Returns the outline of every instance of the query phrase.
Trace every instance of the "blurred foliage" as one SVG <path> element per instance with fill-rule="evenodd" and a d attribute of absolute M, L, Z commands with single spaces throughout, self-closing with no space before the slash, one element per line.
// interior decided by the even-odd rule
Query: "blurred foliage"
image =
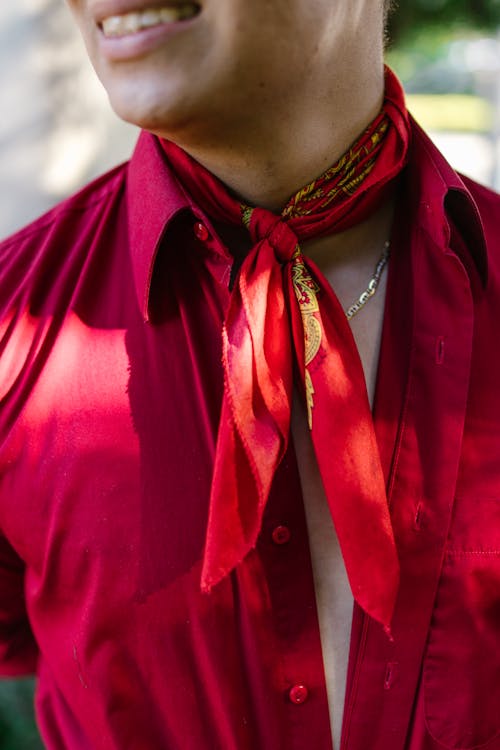
<path fill-rule="evenodd" d="M 402 0 L 395 9 L 388 34 L 387 61 L 400 77 L 408 95 L 409 107 L 424 127 L 431 130 L 489 133 L 495 126 L 495 108 L 498 104 L 499 91 L 498 80 L 500 65 L 500 0 L 413 0 L 407 3 Z"/>
<path fill-rule="evenodd" d="M 403 81 L 407 90 L 412 93 L 431 93 L 477 94 L 477 80 L 472 71 L 478 68 L 478 56 L 484 61 L 493 54 L 498 55 L 498 36 L 500 28 L 500 0 L 406 0 L 395 0 L 395 8 L 390 18 L 387 56 L 389 64 L 396 70 Z M 483 44 L 481 49 L 470 44 L 475 40 Z M 476 59 L 471 61 L 471 53 Z"/>
<path fill-rule="evenodd" d="M 437 64 L 443 57 L 446 49 L 454 40 L 466 38 L 479 32 L 468 27 L 454 27 L 436 25 L 429 27 L 418 27 L 397 41 L 390 36 L 387 52 L 387 58 L 390 65 L 395 69 L 406 84 L 410 83 L 415 77 L 418 72 L 432 64 Z"/>
<path fill-rule="evenodd" d="M 417 33 L 421 33 L 422 29 L 441 28 L 450 29 L 455 28 L 497 28 L 500 24 L 500 0 L 400 0 L 391 16 L 389 32 L 390 37 L 397 45 Z"/>
<path fill-rule="evenodd" d="M 498 129 L 497 113 L 500 102 L 499 74 L 500 66 L 500 36 L 490 29 L 455 26 L 446 27 L 435 24 L 414 31 L 397 44 L 392 44 L 386 53 L 387 62 L 396 72 L 402 81 L 406 90 L 408 107 L 419 123 L 427 130 L 435 132 L 453 132 L 482 134 L 489 137 Z"/>
<path fill-rule="evenodd" d="M 0 680 L 0 750 L 44 750 L 39 736 L 33 716 L 33 679 L 19 679 L 15 680 Z"/>

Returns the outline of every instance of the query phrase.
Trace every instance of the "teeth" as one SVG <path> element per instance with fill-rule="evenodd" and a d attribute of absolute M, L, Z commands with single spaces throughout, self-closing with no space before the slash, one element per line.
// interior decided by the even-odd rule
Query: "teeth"
<path fill-rule="evenodd" d="M 106 37 L 120 37 L 136 33 L 142 30 L 163 24 L 173 23 L 193 17 L 198 13 L 199 7 L 191 3 L 184 3 L 186 4 L 159 8 L 148 8 L 143 11 L 130 13 L 108 17 L 101 22 L 101 27 L 103 32 Z"/>

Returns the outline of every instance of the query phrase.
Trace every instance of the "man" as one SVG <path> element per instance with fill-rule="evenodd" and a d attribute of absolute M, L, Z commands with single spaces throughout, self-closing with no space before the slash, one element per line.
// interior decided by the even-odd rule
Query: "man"
<path fill-rule="evenodd" d="M 381 0 L 211 0 L 159 4 L 130 0 L 70 0 L 94 65 L 119 116 L 144 128 L 133 159 L 2 244 L 0 523 L 2 532 L 1 664 L 4 675 L 38 671 L 38 720 L 47 748 L 273 750 L 277 748 L 368 750 L 500 747 L 498 625 L 499 612 L 498 491 L 500 484 L 500 405 L 495 321 L 500 313 L 496 195 L 458 178 L 408 115 L 398 81 L 383 67 L 384 7 Z"/>

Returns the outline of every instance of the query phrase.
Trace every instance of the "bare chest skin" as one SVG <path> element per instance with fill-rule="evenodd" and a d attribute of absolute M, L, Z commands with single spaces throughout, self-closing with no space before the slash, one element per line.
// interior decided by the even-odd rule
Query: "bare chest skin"
<path fill-rule="evenodd" d="M 305 507 L 313 570 L 332 731 L 335 750 L 339 750 L 349 649 L 353 601 L 336 535 L 327 504 L 310 437 L 304 408 L 295 395 L 292 413 L 292 434 L 296 451 Z M 385 271 L 376 294 L 350 323 L 362 362 L 370 402 L 373 406 L 383 316 L 387 270 Z M 334 289 L 345 310 L 364 289 L 370 278 L 372 271 L 337 273 L 335 269 L 326 267 L 321 268 Z M 357 292 L 352 291 L 357 284 Z M 375 265 L 375 261 L 367 269 Z"/>

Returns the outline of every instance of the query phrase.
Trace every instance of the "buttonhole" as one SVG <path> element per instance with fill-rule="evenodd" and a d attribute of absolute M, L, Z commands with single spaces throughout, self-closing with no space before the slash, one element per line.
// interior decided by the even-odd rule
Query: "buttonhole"
<path fill-rule="evenodd" d="M 416 510 L 414 521 L 414 525 L 417 530 L 421 530 L 421 523 L 422 519 L 421 517 L 422 507 L 422 503 L 418 503 Z"/>
<path fill-rule="evenodd" d="M 398 664 L 397 662 L 389 662 L 387 665 L 384 683 L 384 689 L 389 690 L 392 686 L 396 677 Z"/>
<path fill-rule="evenodd" d="M 436 364 L 441 365 L 443 364 L 445 356 L 445 340 L 443 336 L 438 336 L 436 343 Z"/>

